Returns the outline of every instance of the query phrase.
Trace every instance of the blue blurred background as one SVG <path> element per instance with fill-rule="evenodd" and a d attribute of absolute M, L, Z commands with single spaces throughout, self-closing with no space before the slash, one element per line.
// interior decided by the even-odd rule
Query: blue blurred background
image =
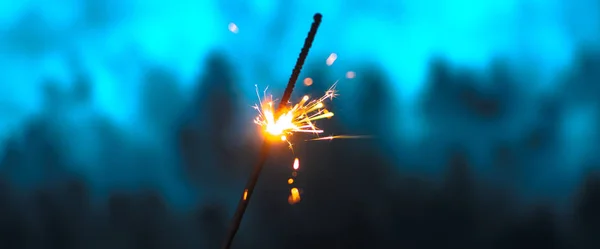
<path fill-rule="evenodd" d="M 257 0 L 187 1 L 18 0 L 0 2 L 0 248 L 218 248 L 256 156 L 261 139 L 258 127 L 252 123 L 256 99 L 255 84 L 279 96 L 285 86 L 315 12 L 322 12 L 324 19 L 293 96 L 321 94 L 338 79 L 339 97 L 329 104 L 336 117 L 319 123 L 330 134 L 371 135 L 370 139 L 305 142 L 296 137 L 294 154 L 283 145 L 274 149 L 233 247 L 243 248 L 600 248 L 600 41 L 600 0 L 512 0 L 496 1 L 432 0 L 409 1 L 371 0 L 285 1 Z M 294 206 L 287 203 L 292 158 L 301 157 L 301 168 L 296 181 L 304 199 Z M 326 59 L 335 52 L 336 62 L 327 66 Z M 301 83 L 306 77 L 314 81 L 309 87 Z"/>

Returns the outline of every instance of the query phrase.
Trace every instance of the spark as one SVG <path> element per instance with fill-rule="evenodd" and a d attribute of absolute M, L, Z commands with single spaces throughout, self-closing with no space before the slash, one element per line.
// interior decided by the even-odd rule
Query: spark
<path fill-rule="evenodd" d="M 356 139 L 371 138 L 371 136 L 358 136 L 340 135 L 335 135 L 337 136 L 332 136 L 322 137 L 306 140 L 307 141 L 320 141 L 338 139 Z"/>
<path fill-rule="evenodd" d="M 294 204 L 298 203 L 301 200 L 299 190 L 296 188 L 292 188 L 290 191 L 290 196 L 288 198 L 288 202 L 293 205 Z"/>
<path fill-rule="evenodd" d="M 312 99 L 307 95 L 303 96 L 297 103 L 286 103 L 281 112 L 276 114 L 275 101 L 271 95 L 267 94 L 268 87 L 260 94 L 257 84 L 255 85 L 258 102 L 253 107 L 258 113 L 253 122 L 259 126 L 266 137 L 272 141 L 280 140 L 288 143 L 291 150 L 293 150 L 289 137 L 296 133 L 309 133 L 314 134 L 317 138 L 306 140 L 311 141 L 340 139 L 363 138 L 368 136 L 352 136 L 342 135 L 322 137 L 317 137 L 325 131 L 316 126 L 315 122 L 319 120 L 333 117 L 334 113 L 326 109 L 325 100 L 332 100 L 338 95 L 336 88 L 339 81 L 335 81 L 332 85 L 322 96 L 316 99 Z M 288 200 L 289 204 L 295 204 L 301 201 L 299 190 L 292 184 L 295 184 L 297 175 L 300 164 L 299 158 L 295 158 L 292 165 L 293 170 L 292 177 L 288 178 L 287 183 L 292 186 Z M 308 86 L 313 84 L 312 78 L 304 78 L 304 85 Z M 332 54 L 334 60 L 338 55 Z"/>
<path fill-rule="evenodd" d="M 289 104 L 279 115 L 275 112 L 274 101 L 271 96 L 266 94 L 268 87 L 263 93 L 262 99 L 256 85 L 256 91 L 260 106 L 257 104 L 252 107 L 257 110 L 258 114 L 254 120 L 254 123 L 260 126 L 268 138 L 278 138 L 279 140 L 286 141 L 292 146 L 287 137 L 295 133 L 310 133 L 318 135 L 325 132 L 315 125 L 315 121 L 333 117 L 334 113 L 329 111 L 325 107 L 324 101 L 328 99 L 332 100 L 337 94 L 336 87 L 338 82 L 336 81 L 320 98 L 311 100 L 309 96 L 305 95 L 299 102 L 293 105 Z"/>
<path fill-rule="evenodd" d="M 245 188 L 243 195 L 243 200 L 247 200 L 248 192 L 247 188 L 246 190 Z"/>

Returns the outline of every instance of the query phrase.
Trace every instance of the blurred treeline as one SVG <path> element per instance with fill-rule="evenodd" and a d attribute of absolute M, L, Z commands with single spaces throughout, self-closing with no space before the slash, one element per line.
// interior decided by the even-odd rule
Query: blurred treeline
<path fill-rule="evenodd" d="M 552 91 L 531 91 L 532 79 L 525 80 L 507 63 L 497 59 L 485 72 L 456 67 L 441 58 L 431 59 L 427 87 L 418 105 L 424 128 L 418 142 L 403 140 L 392 133 L 403 120 L 391 84 L 382 70 L 368 63 L 356 65 L 355 94 L 350 98 L 334 101 L 331 108 L 341 116 L 321 123 L 322 127 L 333 134 L 369 134 L 373 139 L 302 143 L 298 140 L 295 152 L 302 160 L 298 183 L 303 192 L 303 201 L 291 207 L 287 202 L 288 185 L 292 155 L 285 145 L 274 149 L 272 160 L 264 172 L 234 248 L 566 248 L 600 248 L 600 180 L 598 158 L 600 135 L 597 126 L 580 141 L 564 141 L 565 121 L 574 110 L 591 110 L 594 118 L 581 121 L 600 125 L 600 52 L 582 49 L 570 69 L 556 79 L 557 88 Z M 145 127 L 138 132 L 128 132 L 104 117 L 90 105 L 93 88 L 88 77 L 82 72 L 70 89 L 48 81 L 43 90 L 45 98 L 44 110 L 8 139 L 0 160 L 0 248 L 218 248 L 255 156 L 259 141 L 247 111 L 249 104 L 239 102 L 236 76 L 225 56 L 215 53 L 203 64 L 192 100 L 187 101 L 176 79 L 165 69 L 151 66 L 145 70 L 143 96 L 140 101 Z M 297 94 L 317 94 L 325 90 L 335 79 L 319 66 L 308 66 L 302 75 L 312 77 L 315 83 Z M 169 200 L 174 196 L 189 200 L 181 205 Z M 568 146 L 583 145 L 578 152 L 566 151 Z M 94 169 L 78 170 L 79 165 L 96 165 Z"/>

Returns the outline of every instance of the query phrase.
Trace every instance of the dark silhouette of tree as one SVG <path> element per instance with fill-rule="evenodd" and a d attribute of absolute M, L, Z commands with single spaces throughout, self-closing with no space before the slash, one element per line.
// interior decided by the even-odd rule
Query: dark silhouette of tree
<path fill-rule="evenodd" d="M 502 60 L 498 60 L 491 65 L 489 72 L 490 77 L 488 85 L 482 76 L 468 69 L 457 69 L 450 67 L 444 60 L 436 59 L 431 62 L 427 86 L 424 97 L 423 107 L 429 120 L 433 123 L 443 123 L 450 129 L 460 129 L 460 126 L 476 128 L 484 126 L 495 127 L 496 123 L 501 124 L 507 118 L 511 118 L 511 102 L 518 101 L 518 92 L 507 65 Z"/>
<path fill-rule="evenodd" d="M 18 174 L 20 169 L 25 163 L 25 158 L 22 150 L 19 143 L 15 137 L 9 138 L 4 146 L 4 150 L 2 158 L 0 160 L 0 178 L 5 180 L 9 182 L 14 181 Z"/>
<path fill-rule="evenodd" d="M 446 241 L 445 245 L 450 248 L 469 248 L 474 247 L 476 241 L 473 241 L 479 231 L 477 228 L 476 213 L 476 186 L 472 175 L 468 160 L 468 154 L 463 150 L 455 147 L 454 149 L 450 149 L 449 168 L 445 176 L 444 187 L 442 193 L 443 207 L 438 210 L 438 214 L 445 224 L 432 229 L 436 230 L 441 229 L 438 239 Z"/>
<path fill-rule="evenodd" d="M 519 219 L 519 222 L 508 228 L 506 237 L 503 242 L 497 244 L 498 248 L 513 248 L 517 249 L 534 248 L 553 249 L 564 248 L 562 240 L 559 236 L 554 215 L 545 207 L 535 209 L 534 212 L 523 219 Z"/>
<path fill-rule="evenodd" d="M 197 94 L 179 133 L 179 147 L 190 176 L 194 182 L 216 186 L 223 186 L 225 177 L 237 173 L 234 164 L 237 153 L 231 149 L 236 140 L 238 106 L 237 100 L 239 96 L 236 90 L 236 84 L 231 67 L 223 55 L 216 53 L 209 56 L 206 62 L 206 67 L 202 76 L 199 80 Z"/>
<path fill-rule="evenodd" d="M 293 155 L 284 144 L 275 146 L 234 246 L 240 248 L 461 248 L 516 249 L 520 248 L 589 249 L 600 247 L 600 181 L 597 173 L 587 172 L 572 210 L 553 209 L 559 204 L 536 207 L 528 204 L 544 193 L 532 193 L 532 184 L 555 197 L 569 185 L 550 181 L 563 165 L 561 138 L 563 114 L 573 106 L 596 106 L 597 52 L 582 49 L 572 70 L 552 95 L 540 95 L 523 87 L 521 75 L 502 60 L 492 61 L 487 70 L 479 71 L 457 67 L 441 59 L 432 60 L 422 106 L 428 132 L 419 148 L 401 144 L 389 132 L 401 121 L 392 83 L 383 71 L 367 63 L 357 69 L 357 94 L 345 100 L 344 94 L 328 105 L 335 113 L 345 107 L 343 101 L 354 102 L 353 115 L 363 117 L 347 123 L 335 118 L 319 122 L 319 126 L 333 134 L 376 135 L 376 139 L 303 142 L 307 137 L 297 135 L 291 138 L 294 145 Z M 230 206 L 238 197 L 246 176 L 233 180 L 231 176 L 250 168 L 255 149 L 236 136 L 248 126 L 239 127 L 237 82 L 224 55 L 214 54 L 209 58 L 186 116 L 175 125 L 168 123 L 176 118 L 183 102 L 174 76 L 159 68 L 149 68 L 146 77 L 142 103 L 147 120 L 166 136 L 177 126 L 178 149 L 201 198 L 193 201 L 199 208 L 189 212 L 167 206 L 166 196 L 152 190 L 134 192 L 126 186 L 109 196 L 107 208 L 102 192 L 97 198 L 89 188 L 81 175 L 72 174 L 66 169 L 81 167 L 68 159 L 64 136 L 78 136 L 63 123 L 77 111 L 91 109 L 91 81 L 85 73 L 77 74 L 74 84 L 66 92 L 51 81 L 43 83 L 44 109 L 41 114 L 29 119 L 19 132 L 4 142 L 0 156 L 0 248 L 216 248 L 221 245 L 230 216 Z M 144 165 L 145 172 L 136 172 L 136 176 L 147 174 L 167 152 L 150 146 L 131 145 L 137 138 L 105 119 L 97 118 L 90 122 L 101 144 L 97 163 L 106 175 L 93 175 L 91 180 L 111 184 L 131 181 L 132 176 L 123 173 L 125 166 Z M 298 85 L 293 98 L 306 94 L 319 97 L 333 82 L 322 65 L 313 66 L 304 71 L 315 82 L 309 87 Z M 301 167 L 293 187 L 300 187 L 302 202 L 290 206 L 286 200 L 291 187 L 287 182 L 293 157 L 300 157 Z M 418 175 L 410 172 L 404 167 L 434 167 L 447 169 L 438 174 Z M 228 202 L 206 200 L 213 196 L 225 196 Z M 492 174 L 480 174 L 490 166 L 496 167 Z M 517 196 L 533 200 L 518 201 Z M 593 155 L 588 162 L 597 163 Z"/>
<path fill-rule="evenodd" d="M 452 95 L 457 93 L 454 81 L 454 72 L 448 62 L 441 58 L 435 58 L 430 63 L 429 67 L 428 80 L 426 83 L 422 106 L 424 111 L 428 116 L 435 117 L 444 118 L 441 114 L 441 106 L 445 106 L 446 108 L 454 110 L 455 108 L 452 102 Z M 432 122 L 437 122 L 442 120 L 432 120 Z"/>
<path fill-rule="evenodd" d="M 566 186 L 560 187 L 547 181 L 547 176 L 555 173 L 562 167 L 560 160 L 561 147 L 559 133 L 561 128 L 560 123 L 562 112 L 560 105 L 554 98 L 548 98 L 540 101 L 535 122 L 532 126 L 524 129 L 524 133 L 520 138 L 518 149 L 522 163 L 520 174 L 514 176 L 515 182 L 521 182 L 520 188 L 527 188 L 534 184 L 540 183 L 545 184 L 544 189 L 557 195 L 566 189 Z"/>
<path fill-rule="evenodd" d="M 144 77 L 145 85 L 142 92 L 142 112 L 146 119 L 150 127 L 154 127 L 157 132 L 163 133 L 172 130 L 175 126 L 175 122 L 181 115 L 181 111 L 183 108 L 184 102 L 182 94 L 178 88 L 178 83 L 174 75 L 161 68 L 148 68 Z"/>
<path fill-rule="evenodd" d="M 511 119 L 518 118 L 516 114 L 521 109 L 520 103 L 524 103 L 523 99 L 524 97 L 522 82 L 516 79 L 508 62 L 501 59 L 497 59 L 492 62 L 488 70 L 490 87 L 487 88 L 488 94 L 484 97 L 490 101 L 483 105 L 491 111 L 490 121 L 494 122 L 490 126 L 500 130 L 504 130 L 503 128 L 493 124 L 498 123 L 502 126 L 506 126 L 506 123 L 511 121 Z"/>
<path fill-rule="evenodd" d="M 576 54 L 572 69 L 560 86 L 559 90 L 571 101 L 575 103 L 585 101 L 583 102 L 597 101 L 597 97 L 600 93 L 600 87 L 594 83 L 600 81 L 600 51 L 583 47 Z"/>
<path fill-rule="evenodd" d="M 69 231 L 72 235 L 73 245 L 74 248 L 79 248 L 88 247 L 91 245 L 90 241 L 94 235 L 90 231 L 93 227 L 89 224 L 90 220 L 93 216 L 90 215 L 93 211 L 90 205 L 90 198 L 87 187 L 80 177 L 73 177 L 73 179 L 67 181 L 64 192 L 65 199 L 60 200 L 66 204 L 64 208 L 70 224 Z"/>
<path fill-rule="evenodd" d="M 133 205 L 133 200 L 127 195 L 119 193 L 115 193 L 110 196 L 108 201 L 108 211 L 109 217 L 108 236 L 110 239 L 112 246 L 124 248 L 132 248 L 134 245 L 133 237 L 134 233 L 132 232 L 135 228 L 132 217 L 135 211 Z"/>
<path fill-rule="evenodd" d="M 582 244 L 582 248 L 598 248 L 600 245 L 600 239 L 597 233 L 600 229 L 600 174 L 597 172 L 591 172 L 585 177 L 575 208 L 575 220 L 579 237 Z"/>
<path fill-rule="evenodd" d="M 507 141 L 498 141 L 492 149 L 492 154 L 491 158 L 493 167 L 492 171 L 500 175 L 495 180 L 505 181 L 503 180 L 515 175 L 520 169 L 517 166 L 519 162 L 518 152 L 518 148 L 514 143 Z"/>
<path fill-rule="evenodd" d="M 50 249 L 69 248 L 74 248 L 74 231 L 70 231 L 70 221 L 68 222 L 64 219 L 67 219 L 67 215 L 61 205 L 60 200 L 55 197 L 53 192 L 45 190 L 41 190 L 36 193 L 35 205 L 37 206 L 38 218 L 41 224 L 44 237 L 44 243 L 46 247 Z"/>
<path fill-rule="evenodd" d="M 229 224 L 227 223 L 228 217 L 224 211 L 223 207 L 215 204 L 211 205 L 209 204 L 199 209 L 197 214 L 196 221 L 199 226 L 202 237 L 205 244 L 204 244 L 203 248 L 219 248 L 222 244 Z"/>
<path fill-rule="evenodd" d="M 361 134 L 375 135 L 379 139 L 383 139 L 389 134 L 388 127 L 394 125 L 400 117 L 400 111 L 394 102 L 399 98 L 393 93 L 395 92 L 391 87 L 390 82 L 385 73 L 379 68 L 367 65 L 362 66 L 361 74 L 354 80 L 358 81 L 358 95 L 356 101 L 356 111 L 361 119 L 357 120 Z"/>
<path fill-rule="evenodd" d="M 52 121 L 49 117 L 43 116 L 39 116 L 26 124 L 21 134 L 19 145 L 13 143 L 7 154 L 6 163 L 18 163 L 13 166 L 8 166 L 7 170 L 9 170 L 11 175 L 11 180 L 29 185 L 41 185 L 63 180 L 67 172 L 66 167 L 66 162 L 62 153 L 59 137 L 51 123 Z"/>
<path fill-rule="evenodd" d="M 146 191 L 138 196 L 136 202 L 132 203 L 135 209 L 139 209 L 139 211 L 135 212 L 133 219 L 134 227 L 133 233 L 135 248 L 167 248 L 169 244 L 166 238 L 170 233 L 169 228 L 167 210 L 163 200 L 161 198 L 156 192 L 150 191 Z"/>
<path fill-rule="evenodd" d="M 2 229 L 0 236 L 0 245 L 3 248 L 26 248 L 32 244 L 29 240 L 30 227 L 27 226 L 28 224 L 23 216 L 22 212 L 23 210 L 20 211 L 13 209 L 2 214 L 2 223 L 0 226 Z"/>

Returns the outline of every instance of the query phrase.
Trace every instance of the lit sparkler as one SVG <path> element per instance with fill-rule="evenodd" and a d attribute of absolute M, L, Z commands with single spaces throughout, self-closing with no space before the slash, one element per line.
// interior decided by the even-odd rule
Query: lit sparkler
<path fill-rule="evenodd" d="M 301 129 L 303 122 L 298 123 L 298 119 L 303 120 L 307 119 L 312 123 L 309 118 L 301 119 L 302 115 L 308 117 L 313 110 L 309 111 L 312 108 L 320 106 L 314 110 L 322 109 L 322 103 L 311 106 L 307 103 L 311 103 L 308 99 L 304 101 L 308 104 L 299 105 L 295 110 L 286 108 L 294 87 L 307 56 L 321 21 L 322 15 L 318 13 L 313 16 L 313 22 L 306 38 L 302 49 L 297 60 L 278 108 L 274 110 L 272 101 L 269 101 L 268 108 L 263 107 L 261 101 L 261 116 L 265 118 L 260 120 L 264 120 L 269 134 L 277 134 L 282 139 L 286 139 L 285 135 L 296 130 Z M 265 140 L 261 149 L 258 160 L 245 188 L 235 213 L 232 219 L 231 226 L 225 239 L 222 249 L 229 249 L 238 230 L 251 197 L 263 167 L 268 157 L 270 145 L 270 141 Z M 292 195 L 298 196 L 295 200 L 299 201 L 299 190 L 291 191 Z M 317 115 L 325 115 L 324 111 Z M 300 107 L 304 111 L 297 111 Z M 299 127 L 290 126 L 291 123 Z M 265 113 L 266 109 L 270 113 Z M 318 130 L 315 126 L 314 130 Z"/>

